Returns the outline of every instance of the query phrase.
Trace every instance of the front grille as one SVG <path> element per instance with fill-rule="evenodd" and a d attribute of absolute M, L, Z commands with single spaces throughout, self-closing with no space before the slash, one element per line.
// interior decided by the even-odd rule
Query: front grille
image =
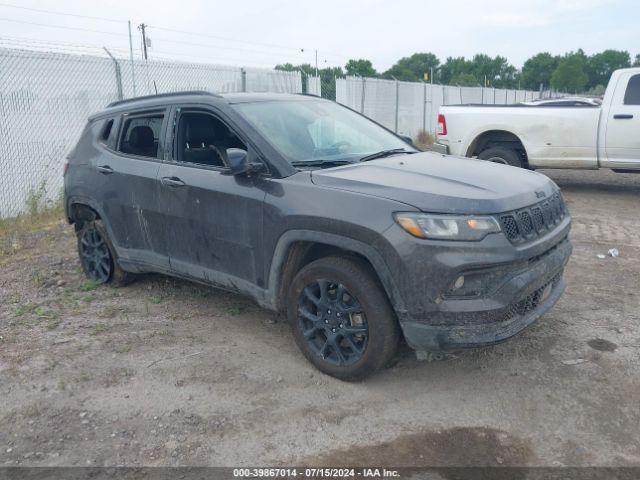
<path fill-rule="evenodd" d="M 508 320 L 516 316 L 521 316 L 525 315 L 537 307 L 542 299 L 542 296 L 546 288 L 551 284 L 554 289 L 562 278 L 562 272 L 560 272 L 550 280 L 530 294 L 516 303 L 511 305 L 508 309 L 507 313 L 503 321 Z"/>
<path fill-rule="evenodd" d="M 508 239 L 514 244 L 518 244 L 534 240 L 547 232 L 552 230 L 564 219 L 567 214 L 566 208 L 560 192 L 556 192 L 548 199 L 526 208 L 500 215 L 500 221 L 503 231 Z"/>

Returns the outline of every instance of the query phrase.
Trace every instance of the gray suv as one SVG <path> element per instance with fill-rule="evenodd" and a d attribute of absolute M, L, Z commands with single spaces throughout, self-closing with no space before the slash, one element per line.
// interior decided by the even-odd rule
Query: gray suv
<path fill-rule="evenodd" d="M 518 333 L 552 307 L 564 291 L 563 270 L 572 250 L 568 238 L 570 219 L 557 186 L 542 174 L 497 164 L 418 151 L 407 140 L 338 103 L 310 96 L 275 94 L 214 94 L 203 92 L 183 92 L 115 102 L 90 119 L 65 169 L 66 216 L 76 228 L 80 261 L 87 276 L 99 282 L 124 285 L 136 273 L 159 272 L 246 294 L 265 308 L 286 313 L 301 351 L 320 371 L 345 380 L 358 380 L 389 363 L 401 339 L 422 354 L 492 344 Z"/>

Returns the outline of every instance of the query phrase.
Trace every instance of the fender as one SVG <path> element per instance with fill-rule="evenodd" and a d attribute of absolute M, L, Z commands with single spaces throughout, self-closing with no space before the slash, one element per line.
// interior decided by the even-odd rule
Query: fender
<path fill-rule="evenodd" d="M 406 307 L 388 267 L 379 252 L 369 244 L 351 238 L 324 232 L 309 230 L 289 230 L 280 237 L 274 250 L 269 274 L 267 295 L 264 301 L 273 309 L 278 309 L 278 293 L 281 287 L 282 273 L 291 245 L 297 241 L 317 242 L 333 246 L 362 255 L 370 262 L 383 286 L 392 305 L 398 316 L 399 320 L 403 320 L 407 313 Z"/>

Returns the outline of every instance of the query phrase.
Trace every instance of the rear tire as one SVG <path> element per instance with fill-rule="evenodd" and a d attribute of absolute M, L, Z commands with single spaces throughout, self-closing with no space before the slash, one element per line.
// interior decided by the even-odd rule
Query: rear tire
<path fill-rule="evenodd" d="M 108 283 L 116 287 L 124 286 L 133 280 L 133 274 L 125 271 L 118 265 L 118 259 L 105 227 L 100 219 L 96 219 L 85 222 L 77 233 L 77 243 L 80 262 L 85 275 L 90 279 L 98 283 Z"/>
<path fill-rule="evenodd" d="M 522 168 L 524 167 L 521 155 L 515 149 L 501 146 L 495 146 L 484 150 L 478 156 L 479 159 L 495 162 Z"/>
<path fill-rule="evenodd" d="M 292 326 L 296 343 L 307 359 L 322 372 L 342 380 L 357 381 L 369 376 L 389 363 L 395 355 L 400 335 L 396 317 L 383 288 L 365 263 L 356 259 L 345 257 L 327 257 L 312 262 L 300 270 L 291 283 L 287 296 L 287 317 Z"/>

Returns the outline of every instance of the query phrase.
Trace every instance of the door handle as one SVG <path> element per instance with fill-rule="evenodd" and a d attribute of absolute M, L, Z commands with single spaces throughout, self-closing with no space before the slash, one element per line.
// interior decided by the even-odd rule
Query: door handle
<path fill-rule="evenodd" d="M 166 186 L 175 187 L 181 187 L 186 185 L 182 180 L 176 177 L 162 177 L 161 179 L 161 183 Z"/>
<path fill-rule="evenodd" d="M 100 173 L 108 175 L 114 173 L 114 171 L 110 166 L 106 165 L 99 165 L 101 166 L 97 166 L 96 168 Z"/>
<path fill-rule="evenodd" d="M 633 119 L 633 114 L 616 114 L 612 117 L 615 119 Z"/>

